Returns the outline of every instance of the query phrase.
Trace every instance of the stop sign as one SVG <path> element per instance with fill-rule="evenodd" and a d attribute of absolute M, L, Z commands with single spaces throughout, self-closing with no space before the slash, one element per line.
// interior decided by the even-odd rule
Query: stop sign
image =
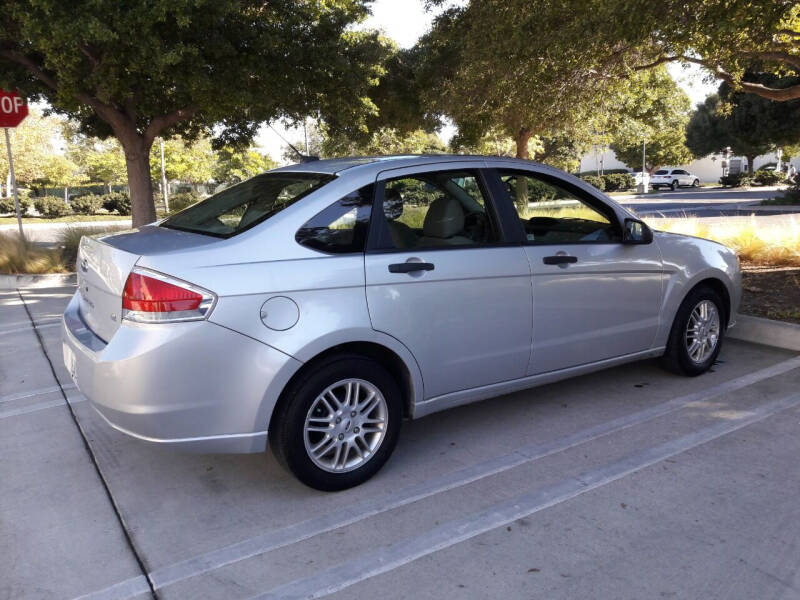
<path fill-rule="evenodd" d="M 16 92 L 10 92 L 0 89 L 0 127 L 7 128 L 17 127 L 28 114 L 28 108 L 24 99 L 19 96 Z"/>

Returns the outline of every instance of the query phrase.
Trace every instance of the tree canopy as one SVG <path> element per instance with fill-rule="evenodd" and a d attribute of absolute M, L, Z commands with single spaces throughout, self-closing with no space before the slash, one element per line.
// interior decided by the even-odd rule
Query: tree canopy
<path fill-rule="evenodd" d="M 0 86 L 19 89 L 29 98 L 48 100 L 53 109 L 79 122 L 83 132 L 103 137 L 114 135 L 124 148 L 135 226 L 155 219 L 148 155 L 155 137 L 178 134 L 191 138 L 215 125 L 219 144 L 242 144 L 252 139 L 260 123 L 282 117 L 297 118 L 319 113 L 332 129 L 359 130 L 374 107 L 367 92 L 380 76 L 385 47 L 375 32 L 357 31 L 352 26 L 367 15 L 366 0 L 182 0 L 156 0 L 144 3 L 122 3 L 112 0 L 78 3 L 55 0 L 5 0 L 0 41 Z"/>
<path fill-rule="evenodd" d="M 708 97 L 693 113 L 686 130 L 687 145 L 698 157 L 722 151 L 729 146 L 734 154 L 748 157 L 748 167 L 752 173 L 754 158 L 781 147 L 795 145 L 800 139 L 800 100 L 776 102 L 755 94 L 738 91 L 726 82 L 722 82 L 718 94 Z M 794 80 L 780 82 L 774 76 L 765 74 L 756 75 L 746 74 L 747 80 L 778 88 L 787 85 L 795 85 Z"/>

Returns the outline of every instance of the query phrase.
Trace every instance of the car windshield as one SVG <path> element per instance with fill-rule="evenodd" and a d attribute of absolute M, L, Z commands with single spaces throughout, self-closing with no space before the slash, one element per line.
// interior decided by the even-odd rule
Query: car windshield
<path fill-rule="evenodd" d="M 173 229 L 226 238 L 236 235 L 260 223 L 329 182 L 334 177 L 329 175 L 304 173 L 265 173 L 223 190 L 188 208 L 167 218 L 159 226 Z"/>
<path fill-rule="evenodd" d="M 653 174 L 658 175 L 665 175 L 669 174 L 669 171 L 667 170 L 658 170 Z"/>

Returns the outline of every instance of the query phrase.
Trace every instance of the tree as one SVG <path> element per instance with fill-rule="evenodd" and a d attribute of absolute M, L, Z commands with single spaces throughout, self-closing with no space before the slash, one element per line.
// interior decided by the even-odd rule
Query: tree
<path fill-rule="evenodd" d="M 41 112 L 31 107 L 29 116 L 17 127 L 10 130 L 10 139 L 12 148 L 16 180 L 20 183 L 31 184 L 43 178 L 43 167 L 48 158 L 54 151 L 53 142 L 58 136 L 59 124 L 55 118 L 42 116 Z M 7 155 L 4 147 L 0 153 L 0 176 L 3 182 L 10 182 Z M 12 195 L 7 185 L 7 196 Z"/>
<path fill-rule="evenodd" d="M 168 181 L 180 181 L 188 183 L 200 184 L 209 182 L 213 177 L 216 160 L 216 156 L 212 149 L 211 142 L 207 137 L 201 137 L 192 141 L 179 137 L 174 137 L 164 141 L 165 173 Z M 152 150 L 150 156 L 150 163 L 151 177 L 157 181 L 161 178 L 161 160 L 160 147 L 156 146 Z"/>
<path fill-rule="evenodd" d="M 308 114 L 321 114 L 332 129 L 359 129 L 375 107 L 366 93 L 382 73 L 380 64 L 387 52 L 375 32 L 355 31 L 352 26 L 368 14 L 365 0 L 331 0 L 324 2 L 285 0 L 197 0 L 190 2 L 163 0 L 135 3 L 101 0 L 85 4 L 59 0 L 6 0 L 3 5 L 4 26 L 0 30 L 0 86 L 20 89 L 27 97 L 48 101 L 54 110 L 78 121 L 83 132 L 101 137 L 116 136 L 124 151 L 135 226 L 156 220 L 148 156 L 156 136 L 180 134 L 190 139 L 216 125 L 219 145 L 244 144 L 253 137 L 260 123 L 281 117 L 300 118 Z"/>
<path fill-rule="evenodd" d="M 451 8 L 438 17 L 431 32 L 420 41 L 420 51 L 426 58 L 417 75 L 419 80 L 434 83 L 418 86 L 426 99 L 442 113 L 450 116 L 462 131 L 473 130 L 482 132 L 499 127 L 515 141 L 517 158 L 529 158 L 529 143 L 534 136 L 552 137 L 583 127 L 599 113 L 607 113 L 614 109 L 607 102 L 624 84 L 624 77 L 630 73 L 628 62 L 650 56 L 639 39 L 630 39 L 626 24 L 636 19 L 636 12 L 618 2 L 600 0 L 551 2 L 547 0 L 475 0 L 463 7 Z"/>
<path fill-rule="evenodd" d="M 247 179 L 276 167 L 278 165 L 269 157 L 264 155 L 252 148 L 240 151 L 230 147 L 223 147 L 217 151 L 216 160 L 213 172 L 213 179 L 220 183 L 235 183 Z"/>
<path fill-rule="evenodd" d="M 624 92 L 619 95 L 620 104 L 615 116 L 616 122 L 610 146 L 621 161 L 631 168 L 640 169 L 642 162 L 642 142 L 646 142 L 647 171 L 651 173 L 661 165 L 678 165 L 688 163 L 694 157 L 685 144 L 686 138 L 685 132 L 691 113 L 691 101 L 676 84 L 663 66 L 632 75 Z"/>
<path fill-rule="evenodd" d="M 687 146 L 698 156 L 721 152 L 727 147 L 731 148 L 734 154 L 745 156 L 748 162 L 748 169 L 752 175 L 755 157 L 785 146 L 791 146 L 800 142 L 800 100 L 777 102 L 758 95 L 736 91 L 730 84 L 722 82 L 717 95 L 710 96 L 704 103 L 699 105 L 689 121 L 686 132 Z M 786 83 L 776 82 L 773 75 L 759 75 L 747 74 L 747 78 L 752 81 L 761 81 L 770 86 L 780 86 Z"/>
<path fill-rule="evenodd" d="M 87 176 L 80 172 L 79 166 L 63 155 L 54 154 L 49 157 L 43 166 L 42 173 L 42 182 L 48 184 L 56 186 L 60 186 L 64 188 L 64 198 L 65 202 L 69 202 L 69 187 L 83 183 L 88 179 Z"/>
<path fill-rule="evenodd" d="M 124 154 L 121 147 L 114 137 L 104 140 L 84 135 L 80 132 L 78 123 L 66 121 L 62 128 L 62 136 L 66 142 L 66 156 L 74 162 L 87 177 L 90 182 L 103 184 L 110 193 L 111 185 L 123 183 L 126 178 L 126 166 Z"/>
<path fill-rule="evenodd" d="M 630 10 L 638 19 L 632 24 L 641 40 L 650 40 L 659 50 L 658 59 L 638 67 L 643 68 L 670 61 L 679 61 L 703 65 L 716 77 L 723 80 L 736 89 L 777 101 L 800 99 L 800 80 L 786 87 L 777 87 L 768 82 L 748 80 L 744 74 L 756 64 L 761 65 L 763 71 L 776 75 L 800 75 L 800 4 L 795 0 L 772 0 L 765 2 L 754 0 L 705 0 L 693 2 L 651 2 L 638 4 Z M 625 0 L 613 0 L 625 4 Z"/>
<path fill-rule="evenodd" d="M 363 141 L 359 140 L 354 141 L 346 136 L 327 135 L 323 138 L 321 146 L 322 154 L 327 157 L 368 155 L 414 154 L 439 154 L 446 151 L 446 146 L 436 134 L 423 131 L 419 129 L 404 133 L 397 129 L 383 127 L 375 131 Z"/>

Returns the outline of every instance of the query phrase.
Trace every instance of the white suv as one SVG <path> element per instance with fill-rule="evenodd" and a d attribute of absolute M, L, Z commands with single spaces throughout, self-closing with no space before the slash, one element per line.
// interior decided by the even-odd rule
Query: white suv
<path fill-rule="evenodd" d="M 669 187 L 674 191 L 681 186 L 699 187 L 700 183 L 698 178 L 693 174 L 683 169 L 673 169 L 668 168 L 655 171 L 650 180 L 650 185 L 655 189 L 662 187 Z"/>

